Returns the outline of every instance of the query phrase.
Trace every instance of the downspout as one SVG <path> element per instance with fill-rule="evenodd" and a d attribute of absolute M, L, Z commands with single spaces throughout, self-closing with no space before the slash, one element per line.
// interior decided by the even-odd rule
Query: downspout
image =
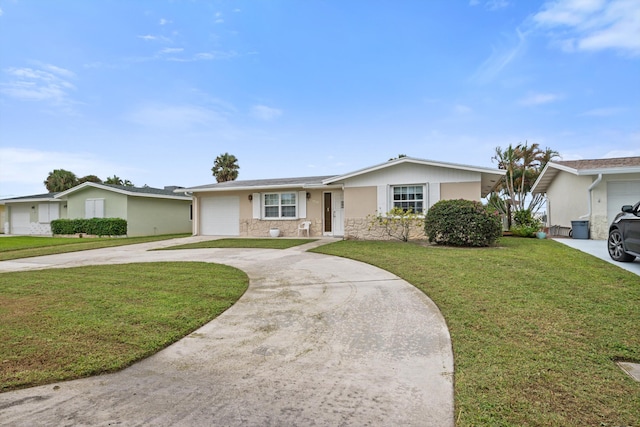
<path fill-rule="evenodd" d="M 579 219 L 590 219 L 592 212 L 592 190 L 601 182 L 602 178 L 602 174 L 600 173 L 597 178 L 588 188 L 588 213 L 584 215 L 579 217 Z"/>

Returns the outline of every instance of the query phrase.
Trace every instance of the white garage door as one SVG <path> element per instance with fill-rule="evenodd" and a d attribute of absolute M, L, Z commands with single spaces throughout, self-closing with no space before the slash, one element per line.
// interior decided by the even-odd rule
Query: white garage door
<path fill-rule="evenodd" d="M 613 181 L 607 183 L 607 205 L 608 223 L 610 224 L 618 213 L 620 212 L 623 205 L 633 205 L 639 201 L 640 201 L 640 181 Z"/>
<path fill-rule="evenodd" d="M 10 234 L 22 235 L 26 235 L 30 234 L 30 206 L 11 206 L 10 222 L 11 224 Z"/>
<path fill-rule="evenodd" d="M 200 234 L 203 235 L 239 236 L 239 196 L 219 196 L 217 197 L 206 197 L 201 199 L 200 208 Z"/>

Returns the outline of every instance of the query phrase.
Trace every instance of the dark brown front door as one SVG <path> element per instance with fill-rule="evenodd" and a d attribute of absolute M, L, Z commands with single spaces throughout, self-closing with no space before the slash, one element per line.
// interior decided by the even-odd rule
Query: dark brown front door
<path fill-rule="evenodd" d="M 332 232 L 332 193 L 324 193 L 324 232 Z"/>

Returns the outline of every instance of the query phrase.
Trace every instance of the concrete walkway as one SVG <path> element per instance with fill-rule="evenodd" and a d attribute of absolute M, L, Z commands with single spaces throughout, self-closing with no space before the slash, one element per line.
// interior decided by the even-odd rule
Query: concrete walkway
<path fill-rule="evenodd" d="M 346 259 L 303 252 L 320 242 L 286 250 L 226 249 L 175 250 L 147 252 L 150 248 L 188 242 L 199 238 L 176 240 L 1 262 L 0 272 L 99 264 L 168 261 L 200 261 L 227 264 L 245 271 L 250 276 L 250 288 L 236 304 L 210 323 L 157 354 L 117 373 L 0 394 L 0 424 L 16 426 L 74 425 L 237 426 L 449 426 L 454 425 L 453 390 L 453 358 L 449 334 L 444 319 L 432 301 L 411 285 L 388 272 L 369 265 Z"/>

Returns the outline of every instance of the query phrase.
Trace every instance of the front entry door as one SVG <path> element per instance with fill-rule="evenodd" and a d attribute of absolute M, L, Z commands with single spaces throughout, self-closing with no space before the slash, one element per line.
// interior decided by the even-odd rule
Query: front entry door
<path fill-rule="evenodd" d="M 325 192 L 323 196 L 323 223 L 324 221 L 323 229 L 324 235 L 337 236 L 344 236 L 344 204 L 342 191 L 335 191 L 333 192 Z"/>
<path fill-rule="evenodd" d="M 323 194 L 324 198 L 324 226 L 323 230 L 325 234 L 332 234 L 333 229 L 332 228 L 332 219 L 333 215 L 332 206 L 332 193 L 328 192 Z"/>

